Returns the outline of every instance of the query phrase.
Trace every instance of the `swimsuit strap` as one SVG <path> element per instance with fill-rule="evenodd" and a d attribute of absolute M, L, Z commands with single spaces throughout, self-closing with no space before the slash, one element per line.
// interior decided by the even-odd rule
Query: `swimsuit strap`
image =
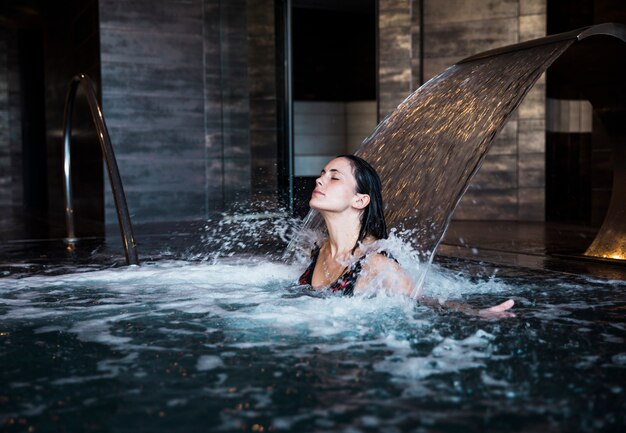
<path fill-rule="evenodd" d="M 357 261 L 344 271 L 340 277 L 328 287 L 331 291 L 336 292 L 341 291 L 343 295 L 352 296 L 355 288 L 356 282 L 362 269 L 362 262 L 369 254 L 365 254 L 358 259 Z M 304 285 L 311 285 L 313 273 L 316 265 L 320 250 L 320 247 L 316 245 L 316 247 L 312 250 L 311 255 L 312 260 L 308 267 L 301 276 L 298 281 L 299 284 Z M 378 252 L 378 253 L 397 262 L 397 260 L 389 253 L 383 250 Z"/>
<path fill-rule="evenodd" d="M 341 291 L 344 296 L 352 296 L 359 276 L 362 270 L 362 264 L 369 254 L 365 254 L 359 258 L 356 262 L 339 277 L 336 282 L 330 285 L 329 289 L 334 292 Z M 390 254 L 383 250 L 376 253 L 380 254 L 397 262 L 397 260 Z"/>

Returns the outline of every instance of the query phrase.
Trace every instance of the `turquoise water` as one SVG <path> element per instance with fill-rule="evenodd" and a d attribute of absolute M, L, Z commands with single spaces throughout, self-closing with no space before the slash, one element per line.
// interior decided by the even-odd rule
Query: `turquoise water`
<path fill-rule="evenodd" d="M 48 276 L 0 279 L 0 425 L 3 431 L 279 431 L 422 432 L 463 431 L 622 431 L 625 424 L 626 332 L 624 282 L 599 281 L 547 273 L 526 273 L 522 269 L 489 269 L 467 262 L 442 261 L 429 272 L 424 290 L 435 298 L 460 297 L 477 307 L 490 305 L 510 297 L 516 300 L 516 317 L 490 321 L 452 311 L 437 311 L 400 296 L 381 294 L 350 298 L 332 296 L 291 285 L 303 268 L 303 263 L 291 265 L 252 255 L 207 261 L 159 261 L 136 268 L 122 268 Z"/>

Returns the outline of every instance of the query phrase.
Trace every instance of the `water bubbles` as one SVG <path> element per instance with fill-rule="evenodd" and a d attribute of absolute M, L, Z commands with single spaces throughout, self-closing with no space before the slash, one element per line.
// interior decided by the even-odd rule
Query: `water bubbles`
<path fill-rule="evenodd" d="M 214 369 L 225 366 L 222 360 L 219 356 L 206 355 L 202 355 L 204 356 L 199 357 L 196 364 L 196 369 L 199 371 L 205 371 Z"/>
<path fill-rule="evenodd" d="M 449 404 L 468 406 L 479 413 L 488 405 L 496 416 L 504 416 L 512 400 L 524 402 L 520 410 L 550 412 L 550 402 L 525 397 L 543 394 L 556 401 L 583 401 L 594 392 L 616 399 L 623 394 L 622 385 L 610 378 L 626 366 L 620 339 L 624 328 L 607 326 L 605 315 L 600 323 L 583 324 L 594 332 L 575 332 L 584 325 L 561 321 L 565 314 L 541 316 L 531 313 L 540 303 L 521 303 L 525 319 L 493 323 L 451 312 L 444 314 L 402 296 L 384 293 L 350 297 L 330 296 L 292 285 L 304 266 L 300 262 L 286 263 L 261 256 L 237 255 L 229 259 L 185 261 L 163 260 L 135 268 L 117 268 L 77 274 L 0 279 L 0 319 L 8 336 L 2 338 L 12 357 L 5 357 L 7 385 L 29 398 L 51 390 L 72 390 L 82 411 L 102 407 L 121 385 L 132 398 L 126 410 L 135 414 L 149 407 L 164 409 L 168 419 L 183 419 L 191 411 L 205 410 L 208 403 L 216 413 L 225 414 L 214 424 L 226 430 L 245 419 L 249 430 L 254 424 L 295 427 L 314 422 L 322 413 L 338 430 L 347 414 L 356 414 L 351 421 L 359 430 L 391 430 L 399 418 L 413 423 L 428 418 L 437 426 L 450 417 Z M 446 298 L 472 294 L 472 298 L 520 290 L 488 270 L 480 277 L 434 263 L 424 283 L 425 293 Z M 420 272 L 422 265 L 414 248 L 396 233 L 376 247 L 388 250 L 411 272 Z M 59 358 L 39 357 L 44 369 L 29 371 L 20 367 L 20 359 L 50 352 Z M 579 303 L 544 299 L 573 314 L 584 313 Z M 553 284 L 545 295 L 573 288 Z M 73 359 L 72 368 L 57 367 L 60 359 Z M 577 379 L 577 392 L 568 392 L 566 384 Z M 406 407 L 429 407 L 418 413 L 406 412 Z M 15 405 L 14 413 L 23 415 L 29 408 Z M 536 293 L 528 288 L 525 298 L 534 300 Z M 590 341 L 589 334 L 609 336 Z M 42 416 L 49 418 L 50 408 L 42 408 Z M 585 290 L 586 297 L 597 294 L 598 290 Z M 83 401 L 97 402 L 87 408 Z M 368 414 L 357 412 L 368 406 Z"/>
<path fill-rule="evenodd" d="M 611 359 L 613 363 L 617 365 L 626 366 L 626 353 L 620 353 L 611 357 Z"/>

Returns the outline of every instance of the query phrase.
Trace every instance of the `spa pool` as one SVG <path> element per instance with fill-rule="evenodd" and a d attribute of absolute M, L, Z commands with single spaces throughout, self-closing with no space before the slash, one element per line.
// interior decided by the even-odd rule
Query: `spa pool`
<path fill-rule="evenodd" d="M 511 296 L 516 302 L 516 317 L 490 321 L 452 311 L 436 311 L 399 296 L 384 295 L 347 298 L 324 295 L 291 285 L 304 267 L 252 256 L 238 256 L 217 261 L 162 260 L 136 267 L 50 275 L 0 278 L 0 426 L 2 431 L 201 432 L 205 431 L 444 432 L 518 431 L 523 432 L 571 432 L 622 431 L 626 423 L 626 319 L 625 282 L 607 281 L 506 268 L 495 269 L 469 262 L 442 258 L 429 272 L 424 291 L 435 297 L 461 296 L 470 304 L 483 307 Z"/>

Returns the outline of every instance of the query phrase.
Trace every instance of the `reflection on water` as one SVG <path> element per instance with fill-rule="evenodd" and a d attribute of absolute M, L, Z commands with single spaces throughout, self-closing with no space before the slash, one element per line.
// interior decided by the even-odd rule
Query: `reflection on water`
<path fill-rule="evenodd" d="M 515 298 L 517 318 L 489 322 L 454 312 L 439 312 L 399 296 L 339 297 L 292 286 L 304 264 L 286 265 L 258 257 L 234 258 L 216 263 L 206 262 L 165 261 L 139 268 L 120 268 L 87 273 L 0 280 L 0 420 L 3 430 L 68 431 L 236 431 L 458 431 L 544 430 L 553 431 L 616 431 L 624 425 L 626 364 L 623 283 L 610 283 L 536 273 L 532 280 L 510 270 L 484 269 L 469 279 L 453 265 L 436 266 L 426 281 L 425 291 L 435 297 L 463 297 L 475 306 L 486 306 L 509 296 Z"/>

